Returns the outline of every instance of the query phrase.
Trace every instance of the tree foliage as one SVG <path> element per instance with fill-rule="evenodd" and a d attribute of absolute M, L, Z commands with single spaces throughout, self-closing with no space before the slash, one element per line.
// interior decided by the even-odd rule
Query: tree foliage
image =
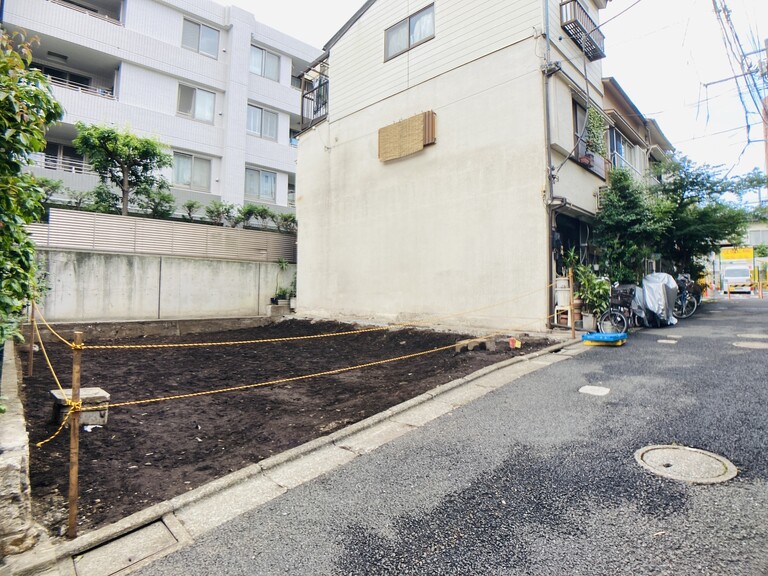
<path fill-rule="evenodd" d="M 154 139 L 140 137 L 127 130 L 119 130 L 110 126 L 87 125 L 79 121 L 76 125 L 79 134 L 73 141 L 76 150 L 88 159 L 103 184 L 110 184 L 121 191 L 121 215 L 128 215 L 128 208 L 133 194 L 146 195 L 148 190 L 157 190 L 162 192 L 166 179 L 156 173 L 161 169 L 172 165 L 172 156 L 166 152 L 164 145 Z"/>
<path fill-rule="evenodd" d="M 0 341 L 16 332 L 17 322 L 25 301 L 36 294 L 34 246 L 25 229 L 25 225 L 38 220 L 42 215 L 45 192 L 31 175 L 22 173 L 22 168 L 29 163 L 29 154 L 44 151 L 46 127 L 62 118 L 63 110 L 53 96 L 46 79 L 40 72 L 29 68 L 31 61 L 31 45 L 18 35 L 12 36 L 0 31 L 0 131 L 3 135 L 0 143 Z"/>
<path fill-rule="evenodd" d="M 656 210 L 654 204 L 628 171 L 623 169 L 616 169 L 611 172 L 611 187 L 601 196 L 602 207 L 598 214 L 594 229 L 596 245 L 600 248 L 602 261 L 606 264 L 608 274 L 612 280 L 624 283 L 638 282 L 642 278 L 645 259 L 649 257 L 654 250 L 658 238 L 668 223 L 663 214 Z"/>
<path fill-rule="evenodd" d="M 685 157 L 674 157 L 662 166 L 657 184 L 644 189 L 624 170 L 612 170 L 610 188 L 603 198 L 603 206 L 597 216 L 595 227 L 595 240 L 610 277 L 621 282 L 638 282 L 642 277 L 644 259 L 656 252 L 677 270 L 693 273 L 699 271 L 697 260 L 719 250 L 723 242 L 739 244 L 744 235 L 751 215 L 744 209 L 725 200 L 729 194 L 735 198 L 765 185 L 765 175 L 756 170 L 746 175 L 731 177 L 723 174 L 721 169 L 707 165 L 698 166 Z"/>

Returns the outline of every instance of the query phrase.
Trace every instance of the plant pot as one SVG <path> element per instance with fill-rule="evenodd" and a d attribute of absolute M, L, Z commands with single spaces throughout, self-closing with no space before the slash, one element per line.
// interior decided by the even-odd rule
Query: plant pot
<path fill-rule="evenodd" d="M 574 322 L 579 322 L 582 318 L 582 311 L 583 302 L 581 298 L 575 297 L 573 303 L 573 310 Z"/>
<path fill-rule="evenodd" d="M 589 312 L 582 312 L 582 328 L 587 331 L 591 332 L 596 330 L 596 316 Z"/>
<path fill-rule="evenodd" d="M 296 309 L 296 297 L 291 297 L 289 300 L 289 306 L 291 310 L 295 311 Z"/>
<path fill-rule="evenodd" d="M 591 154 L 585 154 L 579 157 L 579 163 L 586 166 L 591 167 L 593 166 L 594 162 L 594 156 Z"/>
<path fill-rule="evenodd" d="M 286 306 L 288 306 L 289 302 L 289 300 L 288 299 L 284 299 L 278 298 L 276 301 L 277 305 Z"/>

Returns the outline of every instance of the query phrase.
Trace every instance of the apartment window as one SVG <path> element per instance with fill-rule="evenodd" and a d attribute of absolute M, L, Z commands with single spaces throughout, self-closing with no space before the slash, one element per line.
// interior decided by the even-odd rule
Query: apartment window
<path fill-rule="evenodd" d="M 183 47 L 217 59 L 218 56 L 219 30 L 185 19 L 183 24 L 182 43 Z"/>
<path fill-rule="evenodd" d="M 175 186 L 187 187 L 193 189 L 205 191 L 210 191 L 211 161 L 207 158 L 202 158 L 192 154 L 174 152 L 173 157 L 173 182 Z"/>
<path fill-rule="evenodd" d="M 274 202 L 276 198 L 276 190 L 277 174 L 273 172 L 251 168 L 246 168 L 245 179 L 245 194 L 254 197 L 264 201 Z"/>
<path fill-rule="evenodd" d="M 611 126 L 609 133 L 610 157 L 612 165 L 617 168 L 635 168 L 634 163 L 634 155 L 635 146 L 628 140 L 615 128 Z"/>
<path fill-rule="evenodd" d="M 390 59 L 409 50 L 414 47 L 433 38 L 435 34 L 434 5 L 430 5 L 396 24 L 385 31 L 385 61 Z"/>
<path fill-rule="evenodd" d="M 251 46 L 250 71 L 253 73 L 275 81 L 279 81 L 280 63 L 280 57 L 277 55 L 261 48 L 255 46 Z"/>
<path fill-rule="evenodd" d="M 277 140 L 278 126 L 278 114 L 274 112 L 252 105 L 248 105 L 247 126 L 248 132 L 255 134 L 261 137 L 273 140 Z"/>
<path fill-rule="evenodd" d="M 215 93 L 201 89 L 179 84 L 177 109 L 179 114 L 185 115 L 201 121 L 212 123 L 214 119 Z"/>

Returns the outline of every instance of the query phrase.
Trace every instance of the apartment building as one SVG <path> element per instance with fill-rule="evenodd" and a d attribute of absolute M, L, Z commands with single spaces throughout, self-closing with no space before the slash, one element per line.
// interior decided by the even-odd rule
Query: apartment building
<path fill-rule="evenodd" d="M 321 52 L 257 21 L 250 12 L 204 0 L 4 0 L 3 25 L 9 32 L 19 30 L 40 40 L 33 52 L 33 64 L 50 77 L 54 93 L 65 109 L 64 121 L 50 129 L 45 154 L 37 157 L 34 173 L 62 181 L 73 190 L 91 190 L 98 180 L 72 146 L 76 122 L 124 127 L 141 136 L 153 136 L 166 145 L 173 156 L 173 167 L 166 172 L 179 210 L 188 199 L 206 205 L 215 200 L 241 205 L 246 202 L 267 204 L 276 212 L 293 212 L 296 165 L 296 134 L 300 127 L 300 74 Z"/>
<path fill-rule="evenodd" d="M 324 53 L 306 73 L 299 151 L 297 210 L 303 229 L 298 243 L 299 297 L 302 313 L 407 322 L 415 320 L 481 329 L 533 330 L 548 328 L 554 320 L 553 280 L 562 270 L 559 256 L 563 248 L 577 247 L 584 263 L 595 261 L 589 240 L 601 191 L 613 162 L 629 162 L 627 148 L 608 147 L 608 134 L 636 136 L 618 121 L 627 116 L 617 104 L 606 111 L 601 59 L 607 55 L 598 15 L 608 0 L 420 0 L 368 0 L 324 48 Z M 641 138 L 659 136 L 651 122 Z"/>

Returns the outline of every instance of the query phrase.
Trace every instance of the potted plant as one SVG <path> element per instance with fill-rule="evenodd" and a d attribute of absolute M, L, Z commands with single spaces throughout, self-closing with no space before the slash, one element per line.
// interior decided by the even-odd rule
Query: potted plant
<path fill-rule="evenodd" d="M 575 269 L 575 274 L 577 286 L 576 292 L 582 301 L 582 320 L 584 329 L 589 330 L 595 330 L 596 320 L 596 316 L 598 316 L 607 309 L 610 299 L 610 285 L 606 280 L 599 278 L 589 266 L 583 265 L 577 265 Z"/>
<path fill-rule="evenodd" d="M 289 305 L 290 289 L 288 288 L 283 288 L 278 289 L 275 294 L 274 300 L 277 305 Z"/>

